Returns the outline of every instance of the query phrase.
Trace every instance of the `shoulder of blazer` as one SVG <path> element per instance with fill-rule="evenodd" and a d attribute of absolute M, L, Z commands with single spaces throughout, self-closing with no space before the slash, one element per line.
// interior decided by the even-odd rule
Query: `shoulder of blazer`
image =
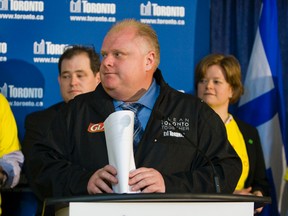
<path fill-rule="evenodd" d="M 25 119 L 25 121 L 39 121 L 41 119 L 48 119 L 52 116 L 56 115 L 56 114 L 65 104 L 65 102 L 60 102 L 58 103 L 53 105 L 43 110 L 36 111 L 28 114 Z"/>
<path fill-rule="evenodd" d="M 237 124 L 241 132 L 243 131 L 241 130 L 247 131 L 251 130 L 252 131 L 258 130 L 256 129 L 257 128 L 249 124 L 234 116 L 233 117 Z"/>
<path fill-rule="evenodd" d="M 257 128 L 243 121 L 238 118 L 233 116 L 233 117 L 237 124 L 241 133 L 242 133 L 245 143 L 249 142 L 249 140 L 256 141 L 256 138 L 258 141 L 259 136 Z"/>

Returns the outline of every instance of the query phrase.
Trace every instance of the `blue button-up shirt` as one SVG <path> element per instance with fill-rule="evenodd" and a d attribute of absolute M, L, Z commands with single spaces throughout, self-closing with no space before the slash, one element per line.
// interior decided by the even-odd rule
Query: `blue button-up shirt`
<path fill-rule="evenodd" d="M 152 84 L 146 93 L 137 101 L 134 103 L 139 103 L 143 105 L 143 107 L 139 113 L 138 112 L 138 117 L 144 130 L 145 130 L 146 126 L 152 111 L 154 105 L 160 93 L 160 87 L 156 82 L 154 78 Z M 119 106 L 122 105 L 124 103 L 123 101 L 113 100 L 114 106 L 116 111 L 122 110 L 123 109 Z"/>

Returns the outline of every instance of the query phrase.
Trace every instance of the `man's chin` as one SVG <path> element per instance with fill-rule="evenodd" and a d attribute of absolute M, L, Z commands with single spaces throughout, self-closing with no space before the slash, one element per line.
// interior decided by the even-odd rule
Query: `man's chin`
<path fill-rule="evenodd" d="M 76 94 L 78 93 L 70 93 L 68 96 L 69 100 L 71 100 L 75 98 L 76 96 L 80 94 L 81 93 Z"/>

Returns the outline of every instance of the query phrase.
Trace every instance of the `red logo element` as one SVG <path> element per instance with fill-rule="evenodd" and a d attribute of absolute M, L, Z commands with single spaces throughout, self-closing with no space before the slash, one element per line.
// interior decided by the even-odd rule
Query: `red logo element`
<path fill-rule="evenodd" d="M 88 127 L 88 132 L 93 133 L 99 132 L 103 132 L 104 130 L 104 124 L 102 121 L 101 123 L 93 124 L 95 123 L 90 123 Z"/>

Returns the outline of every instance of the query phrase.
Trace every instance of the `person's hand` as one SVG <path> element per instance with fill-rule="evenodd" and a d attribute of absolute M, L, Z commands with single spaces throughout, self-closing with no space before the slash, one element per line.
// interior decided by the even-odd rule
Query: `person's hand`
<path fill-rule="evenodd" d="M 255 191 L 254 190 L 253 195 L 258 196 L 264 197 L 263 196 L 263 195 L 261 191 Z M 262 207 L 255 209 L 255 212 L 253 213 L 261 213 L 261 212 L 263 209 L 263 207 Z"/>
<path fill-rule="evenodd" d="M 130 172 L 129 177 L 129 184 L 131 187 L 132 191 L 137 191 L 141 190 L 144 193 L 165 192 L 165 185 L 164 180 L 161 174 L 156 170 L 152 168 L 147 168 L 141 167 L 143 168 L 140 168 Z"/>
<path fill-rule="evenodd" d="M 117 184 L 118 182 L 117 178 L 115 177 L 117 173 L 117 171 L 114 167 L 110 165 L 106 165 L 105 167 L 96 171 L 90 178 L 88 182 L 87 189 L 87 190 L 89 194 L 106 193 L 113 193 L 113 191 L 111 187 L 112 184 Z"/>
<path fill-rule="evenodd" d="M 249 188 L 245 188 L 240 190 L 236 190 L 232 193 L 234 194 L 243 195 L 252 195 L 252 194 L 251 190 L 252 192 L 252 187 L 247 187 Z"/>
<path fill-rule="evenodd" d="M 249 188 L 245 188 L 241 190 L 236 190 L 235 189 L 234 194 L 247 195 L 252 195 L 259 196 L 263 197 L 263 195 L 261 191 L 254 191 L 252 194 L 252 187 L 247 187 Z M 256 211 L 253 213 L 260 213 L 263 209 L 263 207 L 261 207 L 254 210 Z"/>

